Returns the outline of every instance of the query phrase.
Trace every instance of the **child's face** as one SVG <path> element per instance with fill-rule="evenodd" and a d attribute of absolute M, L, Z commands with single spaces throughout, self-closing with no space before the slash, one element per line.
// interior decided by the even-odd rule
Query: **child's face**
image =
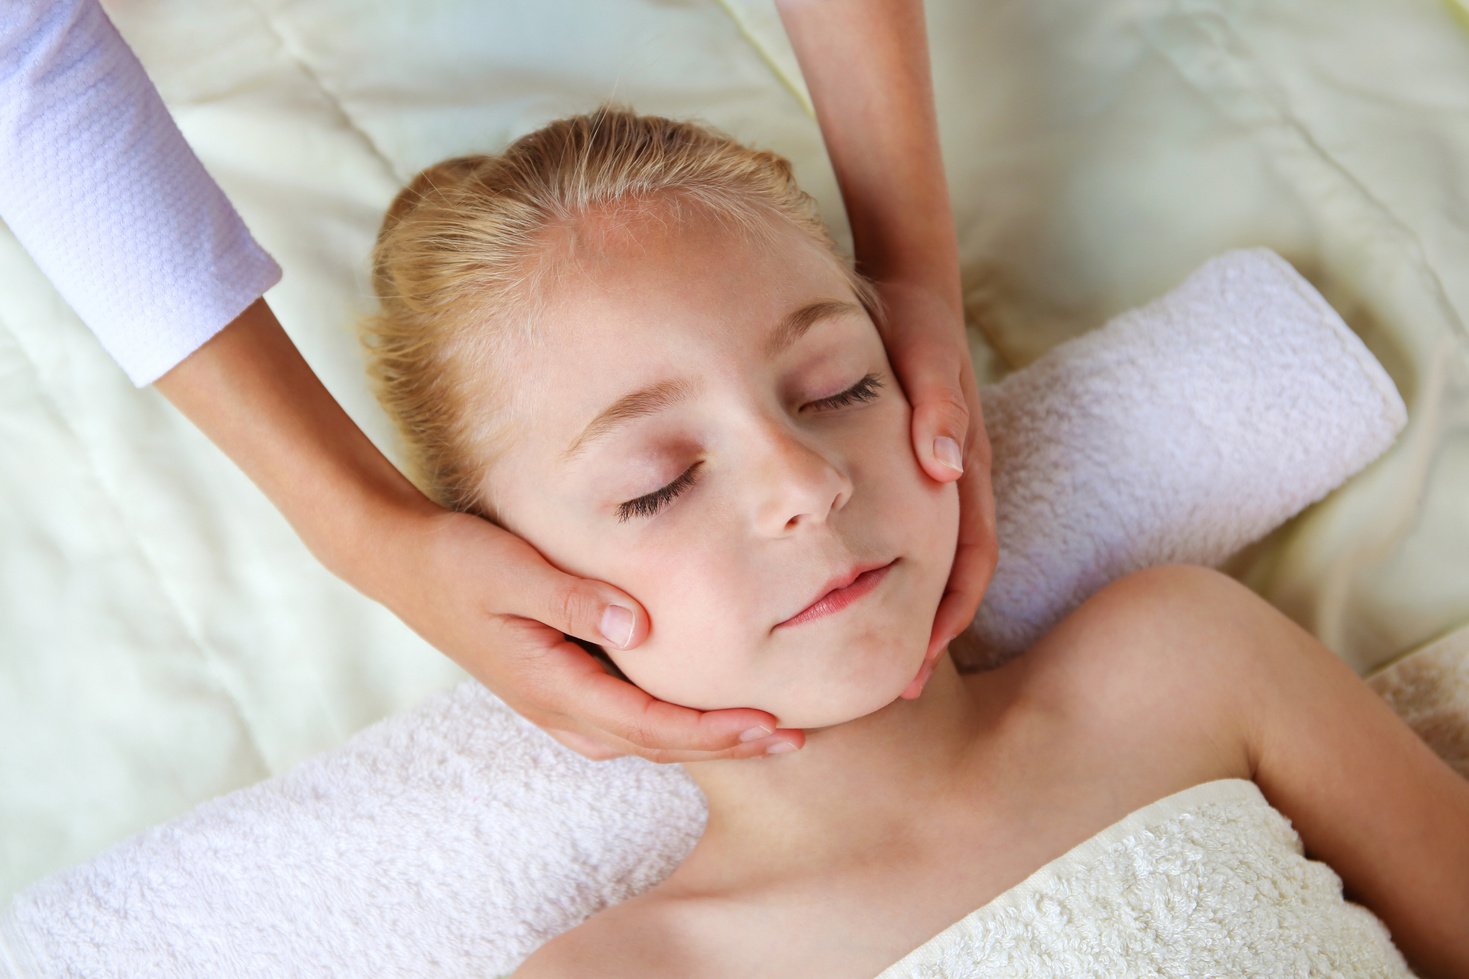
<path fill-rule="evenodd" d="M 493 473 L 505 524 L 565 571 L 610 582 L 637 598 L 651 616 L 651 633 L 638 649 L 608 652 L 633 682 L 660 699 L 696 708 L 752 707 L 770 711 L 784 727 L 816 728 L 857 718 L 893 702 L 918 671 L 956 548 L 959 504 L 955 485 L 934 483 L 920 470 L 910 446 L 910 411 L 873 324 L 828 256 L 796 230 L 777 223 L 768 242 L 755 243 L 697 212 L 678 219 L 664 213 L 583 226 L 560 241 L 572 259 L 552 282 L 538 327 L 544 339 L 516 371 L 525 432 Z M 838 612 L 782 625 L 810 605 L 835 576 L 892 562 L 875 589 Z M 833 304 L 790 344 L 771 353 L 783 320 L 815 303 Z M 582 433 L 624 396 L 656 385 L 667 390 L 619 412 L 594 440 Z M 870 374 L 880 383 L 841 398 Z M 650 497 L 669 486 L 662 507 Z"/>

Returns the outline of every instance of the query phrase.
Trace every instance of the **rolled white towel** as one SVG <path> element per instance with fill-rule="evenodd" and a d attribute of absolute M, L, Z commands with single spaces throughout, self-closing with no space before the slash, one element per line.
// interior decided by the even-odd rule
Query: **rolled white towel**
<path fill-rule="evenodd" d="M 609 904 L 643 892 L 670 874 L 701 834 L 706 813 L 702 796 L 681 769 L 628 758 L 595 764 L 560 746 L 472 680 L 276 777 L 216 799 L 23 891 L 0 914 L 0 960 L 12 976 L 72 977 L 485 976 L 510 971 L 537 946 Z M 1215 565 L 1319 499 L 1384 451 L 1406 422 L 1406 409 L 1380 365 L 1310 285 L 1274 252 L 1259 248 L 1229 252 L 1207 263 L 1167 296 L 1065 344 L 981 394 L 992 445 L 1001 561 L 972 631 L 994 660 L 1014 655 L 1102 585 L 1137 568 L 1176 560 Z"/>
<path fill-rule="evenodd" d="M 986 653 L 960 667 L 994 665 L 1024 650 L 1104 584 L 1147 566 L 1178 562 L 1216 566 L 1326 495 L 1385 451 L 1407 423 L 1406 407 L 1385 370 L 1310 283 L 1279 255 L 1264 247 L 1226 252 L 1203 265 L 1162 298 L 1110 320 L 1105 326 L 1054 347 L 1035 362 L 980 393 L 992 449 L 999 563 L 970 632 Z"/>

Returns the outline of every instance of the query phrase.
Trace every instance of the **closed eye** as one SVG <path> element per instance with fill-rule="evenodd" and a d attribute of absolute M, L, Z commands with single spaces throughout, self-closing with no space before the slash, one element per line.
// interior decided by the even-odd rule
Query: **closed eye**
<path fill-rule="evenodd" d="M 625 522 L 634 517 L 653 517 L 695 482 L 693 473 L 703 464 L 697 461 L 669 484 L 653 492 L 619 505 L 617 511 L 619 523 Z M 878 397 L 883 383 L 877 374 L 868 374 L 847 390 L 827 398 L 809 403 L 806 407 L 814 407 L 820 410 L 831 410 L 855 403 L 872 401 Z"/>
<path fill-rule="evenodd" d="M 651 517 L 655 515 L 685 489 L 693 484 L 693 473 L 702 463 L 695 463 L 670 484 L 654 492 L 622 504 L 617 508 L 619 522 L 625 522 L 633 516 Z"/>
<path fill-rule="evenodd" d="M 834 396 L 810 403 L 810 406 L 826 409 L 845 406 L 860 401 L 871 401 L 878 397 L 878 392 L 882 385 L 881 380 L 877 374 L 867 374 L 852 387 Z"/>

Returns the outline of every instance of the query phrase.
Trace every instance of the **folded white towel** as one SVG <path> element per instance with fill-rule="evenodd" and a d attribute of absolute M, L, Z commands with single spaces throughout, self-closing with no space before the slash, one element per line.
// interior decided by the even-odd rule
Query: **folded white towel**
<path fill-rule="evenodd" d="M 0 949 L 9 944 L 12 974 L 30 979 L 126 977 L 409 977 L 478 979 L 510 971 L 537 946 L 599 909 L 649 888 L 670 874 L 696 842 L 707 816 L 701 792 L 680 768 L 629 758 L 597 763 L 576 755 L 521 718 L 476 681 L 467 681 L 270 780 L 230 793 L 119 844 L 88 863 L 45 879 L 16 895 L 0 921 Z"/>
<path fill-rule="evenodd" d="M 703 796 L 680 769 L 629 758 L 594 764 L 563 748 L 471 680 L 276 778 L 216 799 L 19 893 L 0 916 L 0 960 L 16 976 L 483 976 L 509 971 L 538 946 L 606 905 L 647 890 L 672 872 L 703 831 Z M 1106 582 L 1147 565 L 1176 561 L 1214 565 L 1285 521 L 1382 453 L 1406 422 L 1406 409 L 1380 365 L 1307 282 L 1266 248 L 1220 255 L 1163 298 L 1060 347 L 981 394 L 994 452 L 1000 563 L 973 631 L 996 659 L 1016 653 Z"/>

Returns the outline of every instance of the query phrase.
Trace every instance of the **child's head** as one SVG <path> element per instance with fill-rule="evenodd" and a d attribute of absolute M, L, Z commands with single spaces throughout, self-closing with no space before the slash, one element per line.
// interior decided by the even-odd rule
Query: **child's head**
<path fill-rule="evenodd" d="M 743 706 L 769 710 L 783 726 L 818 727 L 859 717 L 892 702 L 917 672 L 954 555 L 958 516 L 956 487 L 929 481 L 910 447 L 910 410 L 883 351 L 871 289 L 840 256 L 786 162 L 694 125 L 606 109 L 549 125 L 516 141 L 502 155 L 449 160 L 420 174 L 390 207 L 374 255 L 374 281 L 383 309 L 365 328 L 378 394 L 406 437 L 421 485 L 442 504 L 494 518 L 567 572 L 611 582 L 639 599 L 651 616 L 652 632 L 638 649 L 612 657 L 629 678 L 660 699 L 704 709 Z M 842 612 L 787 625 L 836 575 L 895 560 L 876 589 Z"/>

